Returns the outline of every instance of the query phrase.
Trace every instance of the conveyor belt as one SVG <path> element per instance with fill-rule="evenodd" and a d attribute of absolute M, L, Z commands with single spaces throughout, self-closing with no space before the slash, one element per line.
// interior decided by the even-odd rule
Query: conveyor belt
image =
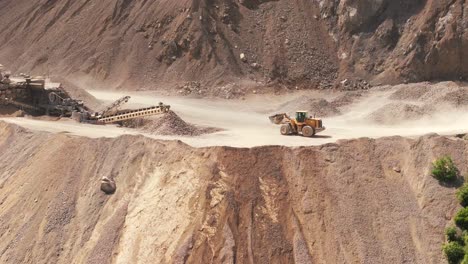
<path fill-rule="evenodd" d="M 13 100 L 6 100 L 7 103 L 18 107 L 24 109 L 29 109 L 37 111 L 41 111 L 41 109 L 37 107 L 32 106 L 28 104 L 21 103 Z"/>
<path fill-rule="evenodd" d="M 171 106 L 163 105 L 158 105 L 160 106 L 155 106 L 151 107 L 138 109 L 129 111 L 126 112 L 113 115 L 104 117 L 98 119 L 98 123 L 99 122 L 106 124 L 109 123 L 113 123 L 127 120 L 144 117 L 157 115 L 165 113 L 169 111 L 170 107 Z"/>
<path fill-rule="evenodd" d="M 122 105 L 122 104 L 127 103 L 130 98 L 130 96 L 125 96 L 121 98 L 114 102 L 104 110 L 102 111 L 101 116 L 107 117 L 110 116 L 109 113 Z"/>

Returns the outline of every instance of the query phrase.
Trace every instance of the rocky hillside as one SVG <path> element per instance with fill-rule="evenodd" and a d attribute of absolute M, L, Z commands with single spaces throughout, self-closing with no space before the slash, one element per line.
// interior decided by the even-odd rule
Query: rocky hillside
<path fill-rule="evenodd" d="M 3 13 L 0 19 L 0 30 L 5 33 L 0 37 L 1 43 L 0 59 L 15 70 L 47 71 L 68 74 L 82 79 L 95 78 L 116 85 L 137 84 L 141 87 L 154 88 L 161 84 L 189 81 L 201 81 L 220 86 L 234 81 L 249 85 L 256 85 L 254 80 L 272 79 L 313 80 L 317 83 L 323 80 L 327 85 L 335 79 L 337 66 L 333 42 L 329 37 L 324 23 L 311 20 L 312 15 L 320 13 L 315 5 L 306 1 L 299 6 L 290 5 L 287 1 L 260 4 L 248 3 L 241 4 L 232 0 L 210 1 L 203 0 L 123 1 L 49 1 L 44 0 L 33 3 L 26 1 L 1 1 L 0 9 Z M 248 80 L 243 82 L 240 78 Z"/>
<path fill-rule="evenodd" d="M 412 139 L 397 137 L 374 140 L 364 138 L 316 147 L 293 148 L 271 147 L 240 149 L 222 147 L 195 149 L 176 141 L 157 141 L 142 137 L 126 136 L 115 139 L 91 139 L 27 131 L 15 126 L 0 122 L 0 263 L 290 263 L 443 263 L 441 248 L 444 230 L 458 207 L 453 188 L 439 185 L 428 173 L 430 161 L 443 154 L 451 154 L 462 172 L 468 171 L 468 141 L 435 136 Z M 115 180 L 117 189 L 114 195 L 106 195 L 99 189 L 102 176 Z"/>
<path fill-rule="evenodd" d="M 464 0 L 373 1 L 367 0 L 318 1 L 216 0 L 105 1 L 83 0 L 40 0 L 32 2 L 25 0 L 3 0 L 0 4 L 0 61 L 15 71 L 31 71 L 37 74 L 51 73 L 66 76 L 80 84 L 100 82 L 108 87 L 118 86 L 127 89 L 163 89 L 193 81 L 201 82 L 201 88 L 185 87 L 199 93 L 210 92 L 210 87 L 233 90 L 279 82 L 307 88 L 329 88 L 347 78 L 346 87 L 363 87 L 360 78 L 377 83 L 447 79 L 455 80 L 468 77 L 468 56 L 467 7 Z"/>
<path fill-rule="evenodd" d="M 386 83 L 393 83 L 404 80 L 408 81 L 435 80 L 448 79 L 453 80 L 466 79 L 468 75 L 468 63 L 466 59 L 468 55 L 468 6 L 464 0 L 418 0 L 414 1 L 372 0 L 350 0 L 334 1 L 320 0 L 321 17 L 326 20 L 333 35 L 338 44 L 338 56 L 341 60 L 340 69 L 341 75 L 354 74 L 379 82 Z"/>

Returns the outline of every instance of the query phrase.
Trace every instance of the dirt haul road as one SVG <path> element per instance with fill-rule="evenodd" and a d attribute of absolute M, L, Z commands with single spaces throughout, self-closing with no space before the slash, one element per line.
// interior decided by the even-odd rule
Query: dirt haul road
<path fill-rule="evenodd" d="M 291 148 L 276 146 L 237 149 L 228 147 L 194 148 L 180 142 L 156 140 L 141 136 L 129 136 L 96 139 L 33 131 L 0 121 L 0 263 L 86 263 L 95 264 L 118 263 L 364 263 L 380 264 L 397 263 L 436 264 L 444 263 L 441 247 L 444 237 L 444 230 L 460 207 L 455 197 L 455 188 L 440 185 L 429 173 L 431 161 L 442 155 L 451 155 L 462 173 L 468 172 L 468 140 L 436 136 L 426 136 L 415 139 L 396 137 L 348 140 L 322 146 Z M 118 186 L 115 194 L 107 196 L 100 189 L 101 177 L 113 178 Z"/>
<path fill-rule="evenodd" d="M 2 118 L 2 120 L 32 129 L 53 132 L 62 132 L 89 137 L 115 137 L 126 134 L 142 134 L 149 137 L 163 139 L 178 139 L 194 147 L 219 146 L 250 147 L 268 145 L 302 146 L 323 144 L 343 139 L 366 137 L 375 138 L 394 135 L 407 136 L 416 136 L 429 133 L 448 134 L 464 133 L 468 131 L 468 112 L 465 104 L 459 103 L 468 98 L 467 87 L 460 87 L 452 83 L 442 83 L 437 85 L 421 84 L 417 86 L 407 85 L 392 87 L 382 87 L 365 93 L 353 94 L 340 93 L 324 95 L 319 92 L 296 93 L 292 95 L 267 97 L 263 95 L 254 96 L 245 100 L 197 99 L 182 97 L 164 97 L 153 94 L 98 91 L 90 91 L 93 96 L 107 103 L 117 99 L 127 93 L 132 96 L 128 107 L 137 107 L 155 105 L 160 101 L 170 105 L 173 110 L 185 121 L 201 126 L 222 128 L 220 132 L 194 137 L 153 135 L 133 129 L 110 126 L 99 126 L 76 123 L 70 120 L 50 121 L 19 118 Z M 285 137 L 280 135 L 278 126 L 271 124 L 267 118 L 270 114 L 282 111 L 292 113 L 296 110 L 309 110 L 311 114 L 320 111 L 331 105 L 340 106 L 331 110 L 335 115 L 324 119 L 325 131 L 312 138 L 296 136 Z M 339 103 L 344 97 L 347 104 Z M 315 105 L 319 97 L 321 101 Z"/>
<path fill-rule="evenodd" d="M 139 131 L 111 126 L 90 126 L 67 121 L 51 122 L 23 118 L 9 120 L 42 130 L 63 131 L 95 137 L 116 137 L 98 139 L 32 131 L 0 121 L 0 263 L 304 263 L 400 263 L 437 264 L 444 263 L 441 246 L 444 240 L 444 231 L 460 207 L 455 197 L 456 188 L 439 184 L 430 174 L 431 161 L 443 155 L 450 155 L 463 175 L 468 171 L 468 141 L 459 138 L 429 135 L 413 139 L 401 137 L 363 138 L 316 146 L 295 148 L 268 146 L 242 149 L 227 147 L 193 148 L 181 142 L 156 140 L 142 136 L 119 135 Z M 161 98 L 166 103 L 171 104 L 182 117 L 191 122 L 224 127 L 227 131 L 198 138 L 180 138 L 198 144 L 248 145 L 271 144 L 315 144 L 339 139 L 334 133 L 341 132 L 340 137 L 370 135 L 374 133 L 422 133 L 463 128 L 467 101 L 466 89 L 449 85 L 433 86 L 422 84 L 421 88 L 409 86 L 383 88 L 367 93 L 333 94 L 316 101 L 317 94 L 296 94 L 287 98 L 271 97 L 264 100 L 249 99 L 244 102 L 171 98 Z M 269 124 L 266 117 L 270 112 L 294 110 L 300 106 L 307 110 L 324 111 L 329 129 L 322 136 L 334 135 L 330 138 L 279 137 L 277 126 Z M 118 186 L 114 195 L 106 195 L 99 189 L 102 177 L 113 179 Z M 154 103 L 155 96 L 135 94 L 133 100 L 138 104 Z M 118 96 L 117 94 L 93 93 L 99 97 Z M 235 142 L 235 135 L 245 141 Z M 446 116 L 439 116 L 443 109 Z"/>

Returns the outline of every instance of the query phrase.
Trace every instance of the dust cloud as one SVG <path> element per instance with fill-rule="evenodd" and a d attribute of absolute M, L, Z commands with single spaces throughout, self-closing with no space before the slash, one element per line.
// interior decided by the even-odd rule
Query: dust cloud
<path fill-rule="evenodd" d="M 279 127 L 270 123 L 268 119 L 269 114 L 275 113 L 275 106 L 283 105 L 282 110 L 292 113 L 298 109 L 284 109 L 285 102 L 293 102 L 304 97 L 304 94 L 288 95 L 287 97 L 273 96 L 269 100 L 254 96 L 245 100 L 199 99 L 184 97 L 171 97 L 159 96 L 153 93 L 89 91 L 94 97 L 107 103 L 129 93 L 132 97 L 129 107 L 136 107 L 154 105 L 160 101 L 170 105 L 172 110 L 184 120 L 196 125 L 219 128 L 219 132 L 199 136 L 155 135 L 136 130 L 114 126 L 97 126 L 80 124 L 65 120 L 53 122 L 42 120 L 31 120 L 9 117 L 2 120 L 24 126 L 28 128 L 53 132 L 67 132 L 72 134 L 90 137 L 115 137 L 126 134 L 140 134 L 153 138 L 171 140 L 180 140 L 194 147 L 221 146 L 250 147 L 268 145 L 301 146 L 319 145 L 339 140 L 364 137 L 375 138 L 390 136 L 403 136 L 410 137 L 433 133 L 444 135 L 464 133 L 468 131 L 468 111 L 465 105 L 455 105 L 451 102 L 441 100 L 456 90 L 464 99 L 468 94 L 466 87 L 455 87 L 438 83 L 437 92 L 428 96 L 422 96 L 428 91 L 435 90 L 425 85 L 410 88 L 404 87 L 382 87 L 366 92 L 346 105 L 340 107 L 340 115 L 323 118 L 326 130 L 312 138 L 306 138 L 299 136 L 282 136 L 279 132 Z M 333 97 L 315 92 L 313 97 L 324 98 L 333 102 Z M 415 99 L 414 94 L 417 89 L 421 90 L 421 96 Z M 338 93 L 335 98 L 346 96 L 346 94 Z M 408 90 L 412 96 L 407 95 L 408 99 L 404 97 Z M 376 118 L 385 122 L 376 122 Z M 397 93 L 399 98 L 395 99 Z"/>

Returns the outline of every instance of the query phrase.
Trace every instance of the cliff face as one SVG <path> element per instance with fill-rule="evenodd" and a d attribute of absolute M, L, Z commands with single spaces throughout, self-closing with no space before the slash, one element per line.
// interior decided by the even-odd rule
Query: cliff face
<path fill-rule="evenodd" d="M 33 3 L 21 0 L 0 2 L 1 17 L 0 25 L 2 48 L 0 56 L 4 64 L 11 66 L 15 69 L 68 74 L 83 78 L 83 75 L 116 84 L 137 84 L 142 87 L 156 88 L 160 85 L 193 80 L 207 82 L 214 85 L 221 85 L 244 78 L 255 84 L 256 79 L 279 79 L 297 82 L 312 81 L 317 84 L 322 81 L 327 86 L 334 80 L 337 65 L 334 46 L 323 23 L 311 17 L 319 12 L 311 1 L 301 1 L 293 6 L 286 1 L 243 5 L 231 0 L 155 1 L 37 1 Z M 133 89 L 137 87 L 128 86 L 123 88 Z M 241 53 L 246 57 L 241 59 Z"/>
<path fill-rule="evenodd" d="M 237 82 L 243 88 L 275 81 L 310 88 L 317 87 L 328 88 L 337 80 L 362 78 L 382 83 L 444 79 L 457 80 L 461 77 L 467 77 L 468 68 L 466 60 L 467 54 L 467 8 L 463 0 L 423 1 L 358 0 L 336 1 L 291 1 L 224 0 L 100 1 L 42 0 L 33 2 L 25 0 L 7 0 L 0 2 L 0 61 L 15 71 L 31 71 L 37 74 L 65 75 L 76 81 L 100 81 L 107 86 L 117 86 L 127 89 L 161 89 L 189 81 L 200 81 L 208 87 L 218 87 Z"/>
<path fill-rule="evenodd" d="M 331 30 L 339 41 L 339 50 L 338 55 L 341 59 L 340 67 L 342 75 L 353 74 L 385 83 L 393 83 L 404 80 L 412 81 L 450 79 L 455 80 L 467 78 L 468 72 L 468 64 L 464 58 L 468 57 L 468 20 L 467 15 L 468 7 L 463 0 L 455 1 L 434 1 L 430 0 L 406 1 L 399 1 L 381 0 L 377 1 L 357 0 L 345 0 L 343 1 L 320 1 L 322 17 L 328 21 Z"/>
<path fill-rule="evenodd" d="M 440 246 L 444 238 L 443 232 L 458 206 L 454 194 L 455 188 L 440 186 L 428 173 L 430 162 L 444 153 L 452 156 L 462 172 L 467 172 L 468 142 L 436 136 L 428 136 L 413 140 L 396 137 L 373 140 L 364 138 L 316 147 L 293 148 L 271 147 L 240 149 L 222 147 L 195 149 L 178 142 L 157 141 L 141 137 L 126 136 L 115 139 L 90 139 L 34 132 L 0 123 L 0 261 L 6 263 L 181 263 L 185 261 L 189 263 L 310 263 L 442 263 Z M 103 176 L 115 179 L 117 192 L 109 197 L 99 190 L 100 180 Z"/>

